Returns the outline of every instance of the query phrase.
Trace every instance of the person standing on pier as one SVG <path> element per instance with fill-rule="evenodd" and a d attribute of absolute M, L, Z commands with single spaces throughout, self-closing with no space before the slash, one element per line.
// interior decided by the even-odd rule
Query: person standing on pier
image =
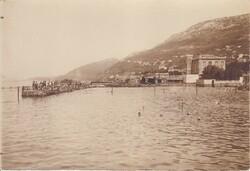
<path fill-rule="evenodd" d="M 32 88 L 34 91 L 35 87 L 35 81 L 33 81 L 32 84 Z"/>

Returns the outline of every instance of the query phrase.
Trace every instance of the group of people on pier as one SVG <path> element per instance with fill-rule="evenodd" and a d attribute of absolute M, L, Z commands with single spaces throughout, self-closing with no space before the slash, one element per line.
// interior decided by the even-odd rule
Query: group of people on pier
<path fill-rule="evenodd" d="M 42 90 L 48 88 L 54 87 L 55 84 L 56 86 L 56 82 L 50 81 L 47 83 L 46 81 L 42 81 L 38 83 L 37 81 L 33 81 L 32 85 L 32 89 L 35 90 Z"/>
<path fill-rule="evenodd" d="M 38 81 L 33 81 L 32 84 L 32 86 L 24 86 L 22 87 L 22 91 L 27 90 L 54 90 L 59 84 L 59 82 L 57 81 L 50 81 L 48 82 L 44 81 L 36 82 Z"/>
<path fill-rule="evenodd" d="M 75 90 L 79 90 L 87 87 L 87 86 L 79 81 L 75 81 L 66 79 L 62 80 L 50 81 L 43 81 L 39 82 L 35 81 L 32 82 L 32 86 L 23 86 L 22 89 L 22 97 L 35 97 L 44 96 L 66 92 L 70 92 Z"/>

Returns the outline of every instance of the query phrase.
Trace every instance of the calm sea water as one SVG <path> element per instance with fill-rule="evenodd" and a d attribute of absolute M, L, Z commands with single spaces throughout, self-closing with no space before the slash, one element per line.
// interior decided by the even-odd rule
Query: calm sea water
<path fill-rule="evenodd" d="M 2 115 L 2 168 L 7 169 L 238 169 L 249 169 L 249 103 L 248 92 L 225 91 L 225 88 L 199 88 L 197 96 L 194 87 L 156 87 L 155 92 L 153 88 L 115 88 L 112 96 L 110 88 L 101 88 L 82 90 L 40 98 L 21 98 L 18 104 L 16 89 L 5 89 L 1 91 L 3 96 L 2 103 L 3 108 Z M 182 111 L 181 102 L 185 103 Z M 137 113 L 141 112 L 140 118 Z"/>

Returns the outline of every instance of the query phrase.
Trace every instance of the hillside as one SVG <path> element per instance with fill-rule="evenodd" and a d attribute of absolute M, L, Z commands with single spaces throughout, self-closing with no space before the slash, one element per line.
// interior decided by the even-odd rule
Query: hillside
<path fill-rule="evenodd" d="M 195 55 L 203 53 L 204 54 L 209 54 L 221 56 L 227 56 L 229 57 L 234 56 L 238 57 L 238 54 L 249 54 L 249 20 L 250 14 L 245 14 L 243 15 L 220 18 L 201 22 L 188 28 L 188 29 L 180 33 L 174 35 L 162 43 L 155 47 L 151 49 L 133 54 L 120 61 L 106 71 L 106 75 L 117 74 L 122 74 L 125 72 L 134 72 L 138 73 L 149 72 L 158 72 L 165 71 L 171 66 L 175 66 L 184 70 L 186 66 L 186 55 L 189 54 Z"/>
<path fill-rule="evenodd" d="M 94 81 L 100 79 L 103 75 L 104 71 L 106 70 L 118 62 L 118 60 L 114 58 L 109 58 L 111 59 L 107 59 L 100 61 L 84 65 L 75 69 L 64 75 L 53 78 L 56 80 L 66 79 L 70 79 L 82 81 Z"/>

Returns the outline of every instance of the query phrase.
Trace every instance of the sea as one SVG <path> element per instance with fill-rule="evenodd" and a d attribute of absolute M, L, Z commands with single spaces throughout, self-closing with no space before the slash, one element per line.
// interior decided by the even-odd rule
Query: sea
<path fill-rule="evenodd" d="M 1 126 L 2 136 L 1 157 L 3 169 L 23 169 L 27 170 L 34 169 L 116 169 L 130 170 L 141 169 L 166 170 L 202 169 L 209 170 L 244 170 L 249 169 L 249 91 L 237 91 L 233 88 L 223 87 L 214 88 L 208 87 L 179 86 L 124 88 L 113 88 L 113 94 L 111 88 L 92 88 L 38 98 L 24 98 L 20 96 L 18 101 L 16 86 L 21 84 L 16 82 L 11 89 L 9 84 L 2 84 L 1 95 L 2 117 Z"/>

